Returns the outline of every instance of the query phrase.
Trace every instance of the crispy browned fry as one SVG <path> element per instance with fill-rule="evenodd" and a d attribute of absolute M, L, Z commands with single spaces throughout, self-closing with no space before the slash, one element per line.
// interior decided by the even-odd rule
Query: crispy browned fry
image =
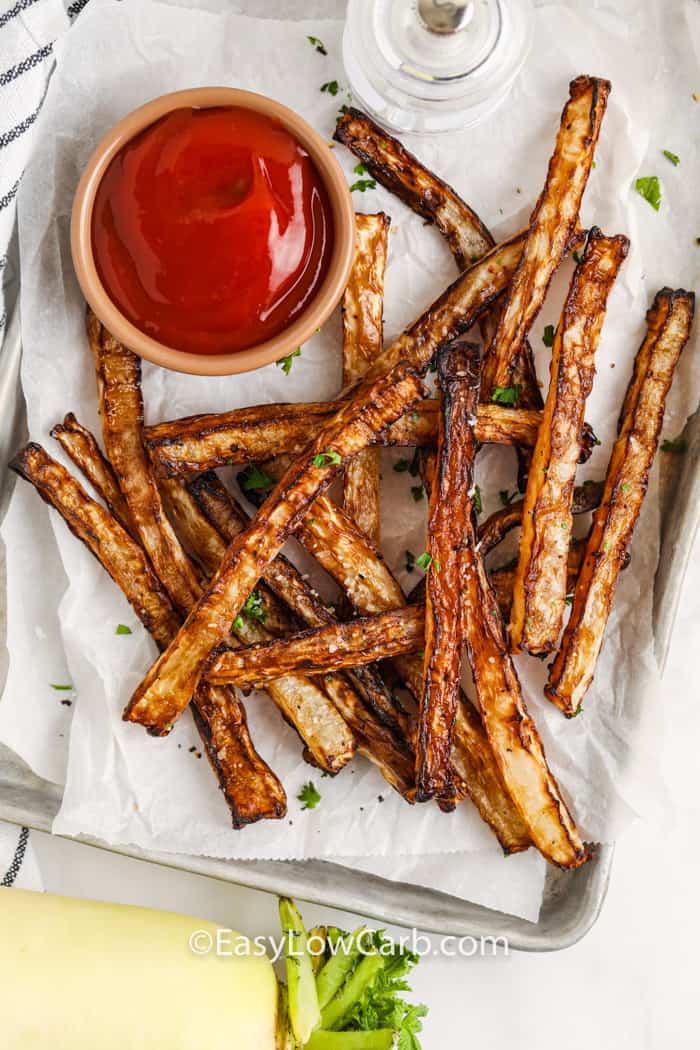
<path fill-rule="evenodd" d="M 460 270 L 464 270 L 493 247 L 493 238 L 474 211 L 464 202 L 448 184 L 423 166 L 419 160 L 363 112 L 350 106 L 338 120 L 334 138 L 350 149 L 362 162 L 374 178 L 417 213 L 434 224 L 446 238 Z"/>
<path fill-rule="evenodd" d="M 498 545 L 510 531 L 521 525 L 524 505 L 524 500 L 514 500 L 500 510 L 493 513 L 479 526 L 477 535 L 480 554 L 484 557 Z M 596 509 L 602 496 L 603 482 L 597 481 L 586 481 L 580 486 L 574 487 L 571 511 L 575 515 L 586 513 Z"/>
<path fill-rule="evenodd" d="M 330 773 L 336 773 L 352 756 L 354 747 L 351 736 L 343 722 L 330 707 L 327 696 L 313 683 L 296 676 L 276 683 L 268 690 L 272 699 L 303 740 L 314 763 Z M 178 536 L 208 575 L 216 571 L 225 550 L 225 545 L 220 536 L 201 513 L 182 483 L 177 480 L 162 479 L 161 494 L 178 532 Z M 237 618 L 234 633 L 242 644 L 249 645 L 268 639 L 271 635 L 288 633 L 291 627 L 288 615 L 272 593 L 262 587 L 255 607 L 258 616 L 264 617 L 264 629 L 257 621 L 244 617 Z M 117 485 L 109 463 L 102 457 L 93 435 L 81 427 L 82 443 L 81 467 L 91 477 L 98 493 L 107 501 Z M 228 742 L 218 732 L 219 750 L 225 749 L 225 754 L 247 746 L 246 741 Z M 241 725 L 245 726 L 245 713 L 228 721 L 233 733 Z M 234 695 L 231 710 L 240 703 Z M 209 698 L 206 709 L 211 710 L 213 700 Z M 229 644 L 236 644 L 229 637 Z"/>
<path fill-rule="evenodd" d="M 138 535 L 127 503 L 119 488 L 118 483 L 111 466 L 99 447 L 93 434 L 79 423 L 73 413 L 67 413 L 62 424 L 57 424 L 51 431 L 51 436 L 56 439 L 73 462 L 103 499 L 111 513 L 128 533 L 139 542 Z"/>
<path fill-rule="evenodd" d="M 601 505 L 595 514 L 574 596 L 572 611 L 559 651 L 551 667 L 546 693 L 567 716 L 575 715 L 593 678 L 620 570 L 624 562 L 647 487 L 649 471 L 656 452 L 664 415 L 666 398 L 672 382 L 675 367 L 689 335 L 694 309 L 694 293 L 666 288 L 658 293 L 647 316 L 647 334 L 636 357 L 632 377 L 627 390 L 619 425 L 619 432 L 609 463 Z"/>
<path fill-rule="evenodd" d="M 458 703 L 460 662 L 463 644 L 459 594 L 461 578 L 461 547 L 466 515 L 471 513 L 471 491 L 473 487 L 473 467 L 476 445 L 471 419 L 475 417 L 479 396 L 480 365 L 478 346 L 468 343 L 456 343 L 441 349 L 437 357 L 438 374 L 442 396 L 435 476 L 431 487 L 427 547 L 428 562 L 427 569 L 423 690 L 419 707 L 419 727 L 416 750 L 416 784 L 418 801 L 424 801 L 436 796 L 449 799 L 452 791 L 450 758 L 454 723 Z"/>
<path fill-rule="evenodd" d="M 545 186 L 532 214 L 525 247 L 506 297 L 505 305 L 494 337 L 484 356 L 482 368 L 482 396 L 488 398 L 496 387 L 509 387 L 513 380 L 513 366 L 543 301 L 553 274 L 560 262 L 575 230 L 581 202 L 588 178 L 611 86 L 608 81 L 582 75 L 571 82 L 569 99 L 563 111 L 554 151 L 550 160 Z"/>
<path fill-rule="evenodd" d="M 397 196 L 415 212 L 434 223 L 445 239 L 461 272 L 495 246 L 494 238 L 477 214 L 458 196 L 452 188 L 427 168 L 366 114 L 352 108 L 339 117 L 334 138 L 344 144 L 363 161 L 374 178 Z M 519 407 L 541 409 L 542 399 L 537 380 L 531 347 L 525 340 L 516 360 L 514 382 L 522 386 Z M 498 303 L 479 319 L 484 346 L 488 346 L 498 325 L 502 304 Z"/>
<path fill-rule="evenodd" d="M 608 297 L 628 250 L 629 242 L 625 236 L 607 237 L 595 226 L 591 231 L 582 261 L 575 269 L 553 343 L 550 386 L 530 469 L 524 504 L 518 563 L 515 576 L 510 624 L 510 644 L 514 651 L 525 650 L 535 655 L 550 652 L 556 645 L 563 622 L 566 596 L 567 558 L 573 522 L 572 506 L 574 479 L 580 451 L 586 401 L 592 388 L 595 371 L 595 355 L 603 323 Z"/>
<path fill-rule="evenodd" d="M 301 453 L 308 442 L 309 435 L 328 423 L 339 407 L 335 402 L 302 404 L 270 404 L 160 423 L 146 429 L 146 441 L 157 476 L 173 476 L 197 473 L 228 465 L 265 461 L 277 455 Z M 477 416 L 477 438 L 483 443 L 534 445 L 541 414 L 536 411 L 513 409 L 497 404 L 479 405 Z M 433 400 L 424 400 L 375 437 L 373 442 L 378 445 L 424 447 L 435 443 L 437 432 L 438 404 Z"/>
<path fill-rule="evenodd" d="M 360 750 L 375 763 L 388 781 L 403 793 L 413 788 L 413 751 L 411 743 L 415 729 L 412 719 L 388 690 L 377 670 L 368 663 L 348 671 L 349 682 L 342 676 L 327 673 L 323 686 L 358 737 Z M 265 578 L 278 597 L 284 600 L 299 619 L 312 628 L 336 625 L 336 617 L 294 567 L 279 555 L 268 567 Z M 249 518 L 214 474 L 199 475 L 187 487 L 204 515 L 226 542 L 231 542 L 242 529 Z M 406 763 L 409 759 L 411 764 L 410 778 L 406 780 Z M 277 578 L 274 573 L 280 562 L 283 570 Z"/>
<path fill-rule="evenodd" d="M 373 214 L 356 214 L 356 254 L 348 282 L 341 302 L 343 329 L 343 386 L 352 385 L 362 378 L 370 365 L 383 350 L 383 294 L 390 219 L 385 213 Z M 343 501 L 345 508 L 358 526 L 377 547 L 380 541 L 380 455 L 378 449 L 367 449 L 360 453 L 345 468 Z"/>
<path fill-rule="evenodd" d="M 508 620 L 511 611 L 514 580 L 517 561 L 515 560 L 510 563 L 493 569 L 488 574 L 492 589 L 496 597 L 504 623 Z M 585 539 L 573 539 L 567 557 L 567 576 L 566 580 L 567 596 L 567 601 L 570 601 L 581 567 L 585 545 Z"/>
<path fill-rule="evenodd" d="M 142 622 L 160 648 L 165 648 L 177 631 L 181 621 L 143 552 L 111 514 L 90 498 L 79 483 L 38 445 L 30 444 L 13 460 L 11 467 L 33 484 L 43 499 L 57 510 L 77 537 L 82 540 L 122 590 Z M 231 812 L 234 826 L 239 827 L 260 819 L 282 817 L 286 811 L 286 798 L 282 786 L 255 749 L 248 732 L 244 710 L 233 690 L 203 684 L 194 698 L 193 711 L 207 753 Z M 96 444 L 87 450 L 87 459 L 92 458 Z"/>
<path fill-rule="evenodd" d="M 400 609 L 406 602 L 402 589 L 377 553 L 339 507 L 323 496 L 316 500 L 296 535 L 343 589 L 356 609 L 364 615 Z M 495 832 L 505 851 L 514 852 L 527 848 L 530 842 L 523 822 L 504 788 L 489 742 L 469 701 L 462 694 L 455 724 L 452 760 L 455 771 L 455 784 L 461 780 L 483 819 Z M 395 658 L 396 669 L 417 700 L 422 695 L 423 659 L 414 655 Z"/>
<path fill-rule="evenodd" d="M 88 338 L 95 358 L 105 448 L 119 485 L 129 507 L 134 526 L 159 578 L 180 611 L 187 611 L 198 598 L 201 591 L 194 569 L 182 550 L 163 508 L 143 445 L 143 403 L 141 391 L 141 363 L 138 357 L 115 340 L 100 323 L 92 312 L 88 310 L 87 321 Z"/>
<path fill-rule="evenodd" d="M 474 524 L 472 519 L 465 534 L 462 590 L 465 639 L 482 720 L 508 790 L 519 811 L 534 844 L 547 859 L 565 868 L 576 867 L 587 859 L 587 853 L 554 778 L 548 767 L 536 727 L 525 706 L 518 677 L 508 650 L 503 621 L 481 557 L 477 550 Z"/>
<path fill-rule="evenodd" d="M 423 649 L 425 642 L 425 612 L 423 606 L 409 606 L 375 616 L 356 619 L 298 633 L 280 641 L 273 641 L 250 648 L 216 653 L 207 671 L 208 681 L 252 685 L 269 681 L 291 672 L 323 674 L 328 670 L 338 670 Z"/>
<path fill-rule="evenodd" d="M 363 381 L 282 478 L 246 531 L 231 544 L 222 565 L 168 650 L 159 657 L 135 691 L 124 713 L 125 720 L 141 723 L 155 733 L 164 734 L 185 708 L 202 674 L 209 653 L 224 639 L 232 615 L 236 614 L 270 561 L 274 558 L 320 491 L 332 482 L 341 464 L 372 444 L 373 436 L 389 425 L 422 396 L 422 376 L 439 346 L 458 337 L 472 325 L 482 310 L 487 308 L 507 283 L 523 248 L 521 235 L 495 249 L 457 279 L 435 303 L 374 364 Z"/>
<path fill-rule="evenodd" d="M 324 675 L 323 688 L 357 738 L 359 751 L 373 762 L 390 785 L 406 797 L 411 793 L 413 786 L 413 753 L 411 744 L 394 719 L 376 713 L 378 709 L 391 703 L 385 689 L 370 672 L 353 677 L 352 682 L 328 669 Z M 200 513 L 196 515 L 190 510 L 190 519 L 198 530 L 213 527 L 218 544 L 216 566 L 221 562 L 227 543 L 239 534 L 247 520 L 245 514 L 215 476 L 202 476 L 189 484 L 187 495 L 196 505 Z M 299 576 L 291 591 L 288 586 L 290 576 L 282 572 L 281 587 L 276 593 L 288 601 L 295 612 L 315 625 L 332 621 L 332 616 L 313 589 Z M 272 568 L 280 561 L 296 574 L 296 569 L 279 556 L 268 568 Z M 260 642 L 254 648 L 277 644 L 271 642 Z M 284 634 L 288 634 L 292 627 L 290 622 Z M 309 594 L 300 594 L 305 586 Z"/>
<path fill-rule="evenodd" d="M 353 734 L 320 684 L 300 675 L 289 674 L 269 683 L 266 690 L 285 718 L 300 735 L 314 764 L 332 774 L 337 773 L 353 756 L 356 746 Z M 178 533 L 185 544 L 202 563 L 208 562 L 211 568 L 218 567 L 226 551 L 226 542 L 202 513 L 197 503 L 182 481 L 170 480 L 164 482 L 169 491 L 169 501 L 178 504 L 177 523 Z M 262 586 L 252 594 L 256 598 L 252 613 L 246 613 L 246 607 L 233 623 L 232 633 L 246 646 L 266 643 L 274 635 L 286 635 L 292 627 L 291 620 L 272 593 Z M 174 491 L 179 485 L 180 491 L 176 496 Z M 230 635 L 226 644 L 233 644 Z"/>

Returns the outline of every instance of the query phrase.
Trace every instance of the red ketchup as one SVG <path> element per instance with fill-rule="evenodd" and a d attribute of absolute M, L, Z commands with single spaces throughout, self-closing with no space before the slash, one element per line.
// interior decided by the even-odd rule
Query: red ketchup
<path fill-rule="evenodd" d="M 92 245 L 98 273 L 108 296 L 137 328 L 170 347 L 202 355 L 240 351 L 274 336 L 300 314 L 317 291 L 327 271 L 333 243 L 333 227 L 326 191 L 312 160 L 295 138 L 276 121 L 242 107 L 175 110 L 138 134 L 113 158 L 97 190 L 92 221 Z"/>

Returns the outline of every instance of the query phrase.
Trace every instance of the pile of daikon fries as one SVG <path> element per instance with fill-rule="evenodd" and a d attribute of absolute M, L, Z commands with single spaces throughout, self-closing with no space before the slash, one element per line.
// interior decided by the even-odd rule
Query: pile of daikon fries
<path fill-rule="evenodd" d="M 357 215 L 357 257 L 343 301 L 345 389 L 335 403 L 258 406 L 144 427 L 139 360 L 89 315 L 87 332 L 96 363 L 105 453 L 71 414 L 51 432 L 103 502 L 94 501 L 68 471 L 33 442 L 18 454 L 12 465 L 57 510 L 124 592 L 162 652 L 125 708 L 124 718 L 164 736 L 189 704 L 236 825 L 285 814 L 285 790 L 253 746 L 237 687 L 262 687 L 300 735 L 308 762 L 335 775 L 360 751 L 408 802 L 434 801 L 446 811 L 469 797 L 508 853 L 534 845 L 550 861 L 571 869 L 589 855 L 548 764 L 534 723 L 527 711 L 511 653 L 554 654 L 545 694 L 568 716 L 576 714 L 594 673 L 619 573 L 624 568 L 662 426 L 666 397 L 693 318 L 693 294 L 664 288 L 655 296 L 620 415 L 618 434 L 604 481 L 575 488 L 575 473 L 595 440 L 584 416 L 607 299 L 628 250 L 627 238 L 579 228 L 579 212 L 611 86 L 607 81 L 582 76 L 572 82 L 542 192 L 527 229 L 498 246 L 479 218 L 450 188 L 362 113 L 350 108 L 339 120 L 335 138 L 357 155 L 372 177 L 438 228 L 454 255 L 460 276 L 387 350 L 382 339 L 383 286 L 389 221 L 385 215 Z M 430 502 L 424 585 L 407 599 L 379 553 L 379 446 L 415 446 Z M 474 459 L 483 442 L 515 446 L 523 497 L 476 527 Z M 552 346 L 550 386 L 543 405 L 527 338 L 557 266 L 574 248 L 580 251 Z M 293 534 L 342 590 L 345 617 L 328 608 L 280 549 Z M 515 527 L 520 527 L 519 558 L 513 567 L 487 572 L 483 558 Z M 251 518 L 213 471 L 229 464 L 246 464 L 238 483 L 259 510 Z M 459 676 L 463 651 L 472 670 L 477 706 L 462 693 Z M 572 515 L 594 511 L 587 540 L 572 540 Z M 423 378 L 431 365 L 437 366 L 440 400 L 426 400 Z M 342 504 L 323 493 L 342 474 Z M 464 337 L 477 324 L 482 348 Z M 412 703 L 396 698 L 397 682 L 413 697 Z"/>

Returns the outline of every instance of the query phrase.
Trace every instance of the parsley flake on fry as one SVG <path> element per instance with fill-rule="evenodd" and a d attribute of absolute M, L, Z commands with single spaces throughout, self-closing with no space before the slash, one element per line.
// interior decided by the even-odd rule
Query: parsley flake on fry
<path fill-rule="evenodd" d="M 314 467 L 321 468 L 330 465 L 338 465 L 342 462 L 342 458 L 334 449 L 318 454 L 313 457 L 312 463 Z"/>

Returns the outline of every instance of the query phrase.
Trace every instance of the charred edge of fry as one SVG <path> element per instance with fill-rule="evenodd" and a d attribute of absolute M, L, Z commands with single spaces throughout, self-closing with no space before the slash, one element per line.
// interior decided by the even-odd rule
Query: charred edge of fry
<path fill-rule="evenodd" d="M 484 356 L 482 375 L 483 396 L 488 397 L 496 386 L 508 386 L 511 382 L 513 362 L 544 299 L 552 277 L 564 254 L 574 232 L 611 86 L 609 81 L 581 75 L 570 83 L 570 98 L 563 109 L 554 150 L 550 158 L 545 183 L 532 214 L 526 243 L 506 295 L 506 303 L 492 342 Z M 590 99 L 588 106 L 583 110 L 586 98 Z"/>
<path fill-rule="evenodd" d="M 104 500 L 111 513 L 127 532 L 138 542 L 138 532 L 135 528 L 129 507 L 119 487 L 118 482 L 111 465 L 102 452 L 93 434 L 78 421 L 73 413 L 67 413 L 62 424 L 56 424 L 50 433 L 58 442 L 72 461 Z"/>
<path fill-rule="evenodd" d="M 95 363 L 105 448 L 108 458 L 130 511 L 134 526 L 159 578 L 179 609 L 185 613 L 201 593 L 194 568 L 183 552 L 163 508 L 143 442 L 143 401 L 141 387 L 141 363 L 139 358 L 115 339 L 88 309 L 87 323 L 88 337 Z"/>
<path fill-rule="evenodd" d="M 463 201 L 449 185 L 429 170 L 396 139 L 391 136 L 363 112 L 351 107 L 338 120 L 333 138 L 351 150 L 362 162 L 373 177 L 414 211 L 435 225 L 445 237 L 460 269 L 465 269 L 493 246 L 493 238 L 474 211 Z"/>
<path fill-rule="evenodd" d="M 566 591 L 566 559 L 573 521 L 572 506 L 575 473 L 580 451 L 586 401 L 592 388 L 595 371 L 595 357 L 604 321 L 608 298 L 630 245 L 625 236 L 606 236 L 596 226 L 590 232 L 582 260 L 575 268 L 553 342 L 550 385 L 536 444 L 524 503 L 518 565 L 516 570 L 509 630 L 511 649 L 538 655 L 551 652 L 556 646 L 564 619 Z"/>
<path fill-rule="evenodd" d="M 355 620 L 300 632 L 280 640 L 270 641 L 249 648 L 221 652 L 208 668 L 207 677 L 209 681 L 255 685 L 292 673 L 319 675 L 384 659 L 396 654 L 419 650 L 424 646 L 425 611 L 419 607 L 409 607 Z"/>
<path fill-rule="evenodd" d="M 649 473 L 658 447 L 667 397 L 678 361 L 689 336 L 694 313 L 695 296 L 692 292 L 663 288 L 656 296 L 647 316 L 647 332 L 636 357 L 623 405 L 618 437 L 610 458 L 601 505 L 595 513 L 582 568 L 574 594 L 572 610 L 559 650 L 551 666 L 545 693 L 569 718 L 575 716 L 592 681 L 610 612 L 620 570 L 626 566 L 629 548 L 646 491 Z"/>
<path fill-rule="evenodd" d="M 125 592 L 137 616 L 160 647 L 166 646 L 179 627 L 179 617 L 160 582 L 155 575 L 143 551 L 109 512 L 89 496 L 80 483 L 60 464 L 51 458 L 40 445 L 32 442 L 25 446 L 9 463 L 9 467 L 33 485 L 44 501 L 59 512 L 74 535 L 83 542 L 98 559 L 111 577 Z"/>
<path fill-rule="evenodd" d="M 193 699 L 192 713 L 209 761 L 216 775 L 232 816 L 233 828 L 239 830 L 262 819 L 281 819 L 287 814 L 286 793 L 278 779 L 257 752 L 250 736 L 245 709 L 232 690 L 211 687 L 206 683 L 201 683 Z M 243 784 L 246 790 L 239 790 Z"/>
<path fill-rule="evenodd" d="M 478 548 L 483 558 L 497 547 L 509 532 L 521 525 L 524 501 L 520 498 L 490 515 L 478 528 Z M 572 504 L 572 514 L 578 515 L 593 511 L 598 507 L 601 499 L 604 485 L 603 481 L 588 481 L 574 488 Z"/>
<path fill-rule="evenodd" d="M 356 214 L 356 253 L 349 279 L 341 301 L 343 336 L 342 356 L 343 364 L 343 384 L 346 386 L 360 380 L 383 349 L 383 294 L 390 219 L 384 214 Z M 350 516 L 377 547 L 380 541 L 380 459 L 378 449 L 366 449 L 348 463 L 345 469 L 343 485 L 343 503 Z"/>
<path fill-rule="evenodd" d="M 461 576 L 461 543 L 465 520 L 472 512 L 473 463 L 476 445 L 471 420 L 475 418 L 479 395 L 479 349 L 474 343 L 456 343 L 441 349 L 436 360 L 442 395 L 442 407 L 438 439 L 437 468 L 430 500 L 427 548 L 432 560 L 427 574 L 423 690 L 420 703 L 416 755 L 416 799 L 425 801 L 436 796 L 449 800 L 452 792 L 450 752 L 459 693 L 459 671 L 463 634 L 459 595 Z"/>
<path fill-rule="evenodd" d="M 465 551 L 463 586 L 466 647 L 483 722 L 506 786 L 518 809 L 534 844 L 547 859 L 561 867 L 575 868 L 589 858 L 546 760 L 537 729 L 525 706 L 518 677 L 508 650 L 502 618 L 482 561 L 475 547 L 473 532 Z"/>
<path fill-rule="evenodd" d="M 338 406 L 333 403 L 322 404 L 265 405 L 218 414 L 197 416 L 155 425 L 147 430 L 146 441 L 157 477 L 191 475 L 229 465 L 264 462 L 278 455 L 300 453 L 308 442 L 309 434 L 332 418 Z M 483 443 L 534 445 L 541 412 L 489 403 L 480 405 L 477 415 L 477 438 Z M 423 400 L 375 437 L 372 446 L 423 447 L 434 445 L 437 432 L 438 404 L 433 400 Z M 589 455 L 595 440 L 588 428 L 587 450 Z M 245 424 L 238 422 L 244 414 L 246 418 Z"/>

